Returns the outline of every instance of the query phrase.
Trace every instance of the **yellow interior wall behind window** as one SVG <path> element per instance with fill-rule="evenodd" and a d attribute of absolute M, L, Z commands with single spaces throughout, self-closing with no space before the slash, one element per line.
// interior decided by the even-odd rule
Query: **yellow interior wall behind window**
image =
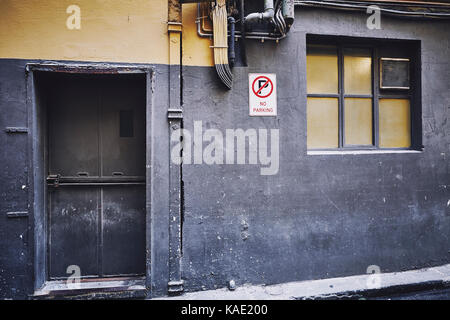
<path fill-rule="evenodd" d="M 344 88 L 346 94 L 365 94 L 369 95 L 372 94 L 372 60 L 370 56 L 366 57 L 362 56 L 344 55 Z M 366 53 L 370 55 L 370 52 Z"/>
<path fill-rule="evenodd" d="M 307 103 L 307 146 L 309 149 L 320 148 L 338 148 L 338 129 L 339 125 L 338 116 L 338 98 L 308 98 Z"/>
<path fill-rule="evenodd" d="M 307 58 L 307 92 L 310 94 L 321 94 L 325 93 L 330 94 L 338 94 L 338 61 L 336 48 L 314 48 L 308 49 Z"/>
<path fill-rule="evenodd" d="M 345 105 L 344 115 L 345 119 L 345 145 L 373 145 L 372 132 L 372 99 L 366 98 L 345 98 Z"/>
<path fill-rule="evenodd" d="M 381 148 L 407 148 L 411 146 L 411 132 L 410 109 L 410 101 L 406 99 L 379 99 L 379 144 Z"/>

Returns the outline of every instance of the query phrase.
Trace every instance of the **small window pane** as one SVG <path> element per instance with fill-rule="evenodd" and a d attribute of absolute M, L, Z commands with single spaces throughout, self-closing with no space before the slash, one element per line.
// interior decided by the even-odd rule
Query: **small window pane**
<path fill-rule="evenodd" d="M 410 102 L 406 99 L 379 99 L 379 143 L 381 148 L 407 148 L 411 146 L 410 117 Z"/>
<path fill-rule="evenodd" d="M 345 98 L 345 105 L 344 115 L 345 119 L 345 145 L 373 145 L 372 132 L 372 99 L 352 98 Z"/>
<path fill-rule="evenodd" d="M 383 58 L 380 60 L 381 66 L 381 89 L 387 89 L 391 88 L 394 89 L 409 89 L 410 85 L 409 66 L 409 59 Z"/>
<path fill-rule="evenodd" d="M 337 49 L 334 47 L 327 47 L 309 46 L 307 52 L 307 92 L 310 94 L 338 94 L 338 66 Z"/>
<path fill-rule="evenodd" d="M 133 110 L 120 110 L 119 116 L 120 120 L 120 137 L 133 137 L 134 133 L 133 116 Z"/>
<path fill-rule="evenodd" d="M 307 148 L 337 148 L 339 143 L 338 136 L 338 129 L 339 125 L 338 116 L 338 98 L 307 98 Z"/>
<path fill-rule="evenodd" d="M 371 54 L 370 50 L 351 50 L 353 51 L 346 50 L 344 57 L 344 88 L 346 94 L 361 94 L 372 95 L 372 61 Z"/>

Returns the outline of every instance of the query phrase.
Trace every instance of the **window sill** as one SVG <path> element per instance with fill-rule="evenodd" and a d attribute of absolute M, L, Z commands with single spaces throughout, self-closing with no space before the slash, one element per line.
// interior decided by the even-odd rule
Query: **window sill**
<path fill-rule="evenodd" d="M 325 150 L 307 151 L 307 155 L 357 155 L 372 154 L 370 155 L 377 154 L 418 154 L 422 153 L 422 151 L 416 150 L 383 150 L 377 149 L 379 150 L 335 150 L 337 151 L 331 150 Z"/>

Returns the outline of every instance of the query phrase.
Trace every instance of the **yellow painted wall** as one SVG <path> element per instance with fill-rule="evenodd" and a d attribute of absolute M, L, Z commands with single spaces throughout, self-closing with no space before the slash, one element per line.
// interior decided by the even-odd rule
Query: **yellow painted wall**
<path fill-rule="evenodd" d="M 0 58 L 40 59 L 54 60 L 91 61 L 145 63 L 154 63 L 165 64 L 169 63 L 169 41 L 167 29 L 168 0 L 0 0 Z M 183 64 L 187 65 L 210 66 L 214 65 L 210 40 L 197 37 L 195 20 L 197 12 L 197 4 L 184 4 L 183 9 Z M 69 30 L 66 26 L 66 20 L 71 14 L 66 12 L 67 7 L 74 4 L 81 8 L 81 30 Z"/>
<path fill-rule="evenodd" d="M 131 62 L 154 63 L 168 63 L 168 42 L 167 29 L 168 1 L 164 0 L 0 0 L 0 58 L 46 59 L 88 61 Z M 81 8 L 81 30 L 69 30 L 66 26 L 66 21 L 70 14 L 66 13 L 66 8 L 74 3 Z"/>
<path fill-rule="evenodd" d="M 213 50 L 209 47 L 213 45 L 211 40 L 207 38 L 202 38 L 197 35 L 197 26 L 195 22 L 197 15 L 197 4 L 183 4 L 182 8 L 183 18 L 183 38 L 182 63 L 183 65 L 198 66 L 214 66 Z"/>

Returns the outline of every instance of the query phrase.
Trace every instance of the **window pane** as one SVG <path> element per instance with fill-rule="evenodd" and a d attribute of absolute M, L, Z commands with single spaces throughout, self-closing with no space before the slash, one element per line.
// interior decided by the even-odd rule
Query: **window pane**
<path fill-rule="evenodd" d="M 338 117 L 338 98 L 308 98 L 307 103 L 307 148 L 338 148 L 338 128 L 339 124 Z"/>
<path fill-rule="evenodd" d="M 379 99 L 379 141 L 380 147 L 387 148 L 398 148 L 402 147 L 406 148 L 411 146 L 410 117 L 410 102 L 406 99 Z"/>
<path fill-rule="evenodd" d="M 345 145 L 373 145 L 372 132 L 372 99 L 346 98 L 344 107 L 345 107 L 344 113 L 345 121 Z"/>
<path fill-rule="evenodd" d="M 307 53 L 307 92 L 310 94 L 324 94 L 322 93 L 334 94 L 338 94 L 338 66 L 337 49 L 334 47 L 327 47 L 309 46 Z"/>
<path fill-rule="evenodd" d="M 346 94 L 365 94 L 369 95 L 372 94 L 372 61 L 371 54 L 370 50 L 355 50 L 350 51 L 346 49 L 344 56 L 344 88 Z"/>
<path fill-rule="evenodd" d="M 409 89 L 410 85 L 409 73 L 409 59 L 387 58 L 380 58 L 381 70 L 381 88 L 398 88 Z"/>

